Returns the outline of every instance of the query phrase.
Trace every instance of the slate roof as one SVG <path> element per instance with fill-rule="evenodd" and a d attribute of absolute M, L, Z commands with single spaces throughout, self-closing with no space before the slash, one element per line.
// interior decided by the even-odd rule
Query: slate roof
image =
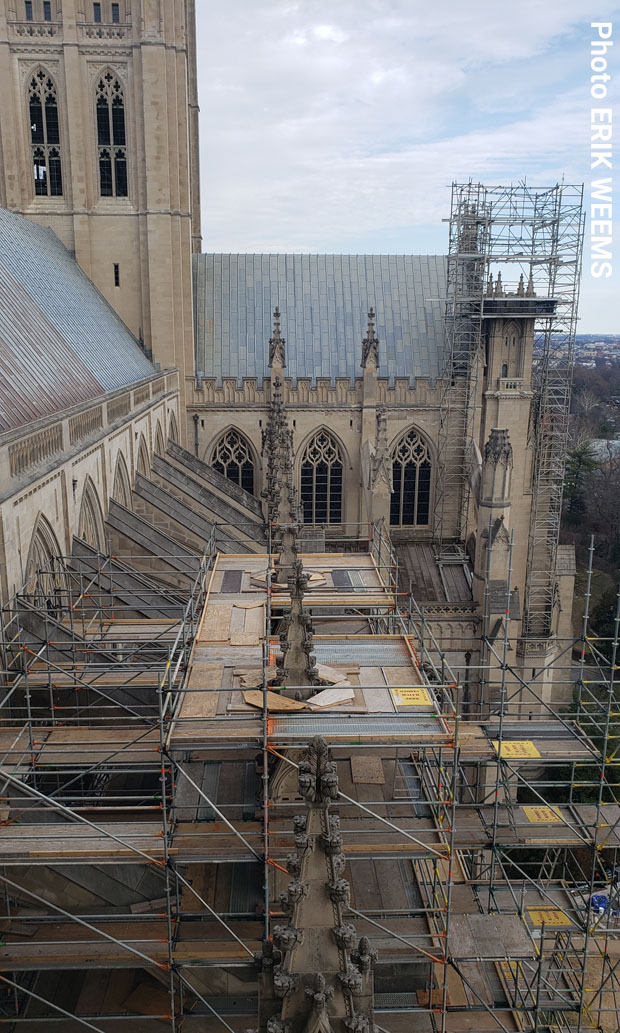
<path fill-rule="evenodd" d="M 16 214 L 0 209 L 0 432 L 14 428 L 153 375 L 155 368 L 145 357 L 133 335 L 79 267 L 69 252 L 52 231 Z"/>
<path fill-rule="evenodd" d="M 287 375 L 293 378 L 359 378 L 362 341 L 366 334 L 368 308 L 376 308 L 380 377 L 438 377 L 443 367 L 444 337 L 443 315 L 446 286 L 446 259 L 442 256 L 387 255 L 231 254 L 193 255 L 196 358 L 197 370 L 207 377 L 223 378 L 262 377 L 268 375 L 268 342 L 272 332 L 272 311 L 277 304 L 282 312 L 282 331 L 287 343 Z"/>

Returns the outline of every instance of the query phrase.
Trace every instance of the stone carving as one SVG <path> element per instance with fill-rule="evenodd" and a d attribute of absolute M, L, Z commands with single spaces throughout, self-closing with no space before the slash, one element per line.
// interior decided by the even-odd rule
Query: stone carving
<path fill-rule="evenodd" d="M 277 947 L 284 952 L 292 949 L 303 941 L 303 931 L 289 926 L 278 926 L 273 927 L 273 939 Z"/>
<path fill-rule="evenodd" d="M 349 883 L 340 877 L 328 883 L 331 901 L 343 908 L 348 908 L 350 903 L 350 890 Z"/>
<path fill-rule="evenodd" d="M 267 972 L 272 970 L 276 964 L 279 964 L 281 960 L 281 951 L 279 951 L 271 940 L 264 940 L 263 945 L 262 952 L 258 952 L 254 954 L 254 960 L 260 971 Z"/>
<path fill-rule="evenodd" d="M 285 354 L 285 339 L 281 337 L 280 326 L 280 312 L 278 307 L 276 307 L 273 316 L 274 320 L 273 335 L 270 339 L 269 344 L 269 367 L 278 366 L 282 368 L 286 367 Z"/>
<path fill-rule="evenodd" d="M 304 832 L 295 835 L 295 844 L 298 852 L 303 856 L 312 850 L 314 843 L 314 838 Z"/>
<path fill-rule="evenodd" d="M 357 950 L 353 951 L 351 955 L 352 960 L 362 974 L 368 972 L 376 963 L 378 956 L 377 950 L 371 947 L 368 937 L 362 937 L 359 942 Z"/>
<path fill-rule="evenodd" d="M 331 758 L 326 741 L 318 735 L 309 744 L 306 757 L 299 765 L 299 792 L 310 803 L 321 803 L 325 804 L 337 800 L 339 793 L 336 765 Z M 330 827 L 330 838 L 333 833 Z"/>
<path fill-rule="evenodd" d="M 360 992 L 362 988 L 362 977 L 360 971 L 352 965 L 348 964 L 346 970 L 337 975 L 344 989 L 351 994 L 355 994 Z"/>
<path fill-rule="evenodd" d="M 274 989 L 277 997 L 283 998 L 294 992 L 298 984 L 297 978 L 293 975 L 278 970 L 274 972 Z"/>
<path fill-rule="evenodd" d="M 337 831 L 330 831 L 331 832 L 321 835 L 321 842 L 325 851 L 328 856 L 332 856 L 341 852 L 343 844 L 341 833 Z"/>
<path fill-rule="evenodd" d="M 291 853 L 285 856 L 285 865 L 288 872 L 293 878 L 298 879 L 300 875 L 302 860 L 298 853 Z"/>
<path fill-rule="evenodd" d="M 343 924 L 333 929 L 333 934 L 339 948 L 349 951 L 354 947 L 357 937 L 355 927 L 351 924 Z"/>
<path fill-rule="evenodd" d="M 344 871 L 346 867 L 346 858 L 343 852 L 332 855 L 331 859 L 332 863 L 332 867 L 333 871 L 336 876 L 341 876 Z"/>
<path fill-rule="evenodd" d="M 292 1033 L 292 1026 L 290 1022 L 281 1019 L 273 1015 L 267 1022 L 267 1033 Z"/>
<path fill-rule="evenodd" d="M 387 438 L 387 422 L 385 406 L 378 406 L 376 417 L 376 432 L 374 452 L 371 458 L 370 479 L 370 488 L 378 493 L 381 489 L 391 494 L 393 488 L 392 479 L 392 458 L 389 450 Z"/>
<path fill-rule="evenodd" d="M 491 429 L 489 438 L 484 447 L 484 458 L 485 462 L 490 461 L 496 464 L 501 462 L 505 465 L 512 465 L 513 453 L 507 429 Z"/>
<path fill-rule="evenodd" d="M 311 618 L 303 607 L 303 600 L 309 578 L 303 571 L 302 563 L 294 550 L 293 572 L 288 579 L 288 585 L 291 598 L 291 610 L 284 622 L 284 628 L 280 636 L 282 655 L 280 662 L 282 679 L 285 683 L 298 688 L 297 695 L 301 698 L 308 698 L 313 693 L 310 687 L 319 683 L 318 672 L 313 651 L 313 631 Z"/>
<path fill-rule="evenodd" d="M 318 972 L 315 977 L 313 985 L 305 987 L 305 995 L 311 998 L 315 1010 L 320 1011 L 325 1008 L 327 1002 L 333 998 L 334 994 L 334 990 L 333 986 L 327 983 L 324 976 Z"/>
<path fill-rule="evenodd" d="M 378 351 L 379 341 L 375 333 L 375 312 L 371 306 L 368 316 L 368 323 L 367 334 L 362 343 L 362 358 L 361 365 L 362 369 L 369 368 L 377 369 L 379 364 Z"/>
<path fill-rule="evenodd" d="M 366 1015 L 358 1013 L 345 1020 L 346 1029 L 351 1033 L 371 1033 L 372 1028 L 370 1018 Z"/>
<path fill-rule="evenodd" d="M 307 818 L 305 814 L 297 814 L 293 816 L 293 823 L 294 833 L 297 834 L 301 832 L 305 832 L 307 828 Z"/>
<path fill-rule="evenodd" d="M 279 898 L 281 910 L 288 916 L 292 915 L 294 908 L 294 903 L 289 897 L 288 893 L 284 891 L 280 893 Z"/>

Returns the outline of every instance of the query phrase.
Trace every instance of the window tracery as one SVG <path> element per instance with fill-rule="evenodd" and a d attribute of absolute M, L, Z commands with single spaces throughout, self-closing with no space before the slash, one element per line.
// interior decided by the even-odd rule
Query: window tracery
<path fill-rule="evenodd" d="M 215 470 L 251 494 L 254 494 L 254 463 L 250 445 L 242 435 L 236 430 L 229 430 L 222 436 L 213 449 L 211 460 L 211 464 Z"/>
<path fill-rule="evenodd" d="M 308 444 L 304 452 L 301 465 L 301 499 L 304 524 L 338 524 L 342 522 L 343 460 L 339 446 L 330 434 L 325 430 L 318 431 Z"/>
<path fill-rule="evenodd" d="M 393 489 L 391 498 L 390 517 L 390 524 L 396 526 L 426 526 L 429 522 L 431 476 L 431 460 L 427 444 L 415 430 L 410 430 L 398 443 L 393 453 L 392 462 Z"/>
<path fill-rule="evenodd" d="M 63 190 L 58 103 L 56 87 L 52 79 L 43 69 L 39 69 L 31 78 L 29 84 L 29 108 L 32 164 L 35 196 L 62 196 Z"/>
<path fill-rule="evenodd" d="M 31 541 L 27 563 L 25 589 L 34 605 L 46 608 L 52 618 L 61 619 L 63 605 L 63 590 L 65 586 L 65 571 L 60 548 L 51 527 L 43 515 L 39 513 Z"/>
<path fill-rule="evenodd" d="M 125 103 L 123 91 L 118 78 L 108 71 L 100 79 L 97 86 L 96 101 L 96 112 L 100 191 L 102 197 L 128 197 Z"/>

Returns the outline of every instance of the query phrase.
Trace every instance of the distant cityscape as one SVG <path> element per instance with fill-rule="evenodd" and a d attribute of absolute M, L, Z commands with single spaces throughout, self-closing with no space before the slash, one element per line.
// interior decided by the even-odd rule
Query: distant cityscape
<path fill-rule="evenodd" d="M 607 363 L 615 362 L 620 360 L 620 334 L 609 334 L 605 335 L 595 334 L 577 334 L 576 339 L 576 363 L 585 368 L 594 368 L 603 360 Z"/>

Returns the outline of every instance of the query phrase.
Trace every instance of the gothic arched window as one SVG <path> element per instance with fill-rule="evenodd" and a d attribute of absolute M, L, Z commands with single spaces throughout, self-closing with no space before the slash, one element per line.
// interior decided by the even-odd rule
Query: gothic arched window
<path fill-rule="evenodd" d="M 60 143 L 59 117 L 56 87 L 52 79 L 43 69 L 39 69 L 31 78 L 29 84 L 29 108 L 31 143 L 31 151 L 35 196 L 62 196 L 63 190 Z"/>
<path fill-rule="evenodd" d="M 149 477 L 150 473 L 150 460 L 149 453 L 143 433 L 140 437 L 137 456 L 136 469 L 139 474 L 145 477 Z"/>
<path fill-rule="evenodd" d="M 410 430 L 399 442 L 393 454 L 392 467 L 393 489 L 391 499 L 390 524 L 397 526 L 424 526 L 429 524 L 431 474 L 431 462 L 427 444 L 415 430 Z"/>
<path fill-rule="evenodd" d="M 326 430 L 321 430 L 315 434 L 304 451 L 301 467 L 301 499 L 304 524 L 338 524 L 342 522 L 343 464 L 342 456 L 339 446 Z"/>
<path fill-rule="evenodd" d="M 58 542 L 50 525 L 43 515 L 39 514 L 32 537 L 27 562 L 25 592 L 31 596 L 35 605 L 45 607 L 54 619 L 60 618 L 63 606 L 63 592 L 66 586 L 64 572 L 64 564 Z"/>
<path fill-rule="evenodd" d="M 97 85 L 96 104 L 97 134 L 100 187 L 101 196 L 127 197 L 128 193 L 125 114 L 125 105 L 123 91 L 118 79 L 109 71 L 102 76 Z"/>
<path fill-rule="evenodd" d="M 156 429 L 154 447 L 154 452 L 163 457 L 165 451 L 164 441 L 160 423 L 158 419 L 156 426 Z"/>
<path fill-rule="evenodd" d="M 112 494 L 111 498 L 128 509 L 131 509 L 131 483 L 126 463 L 121 453 L 119 453 L 116 464 Z"/>
<path fill-rule="evenodd" d="M 78 524 L 77 536 L 99 552 L 104 549 L 105 537 L 102 512 L 97 493 L 91 480 L 88 477 L 82 495 L 82 500 Z"/>
<path fill-rule="evenodd" d="M 228 430 L 219 440 L 212 451 L 211 464 L 215 470 L 250 493 L 254 494 L 254 463 L 250 446 L 244 437 L 237 430 Z"/>

